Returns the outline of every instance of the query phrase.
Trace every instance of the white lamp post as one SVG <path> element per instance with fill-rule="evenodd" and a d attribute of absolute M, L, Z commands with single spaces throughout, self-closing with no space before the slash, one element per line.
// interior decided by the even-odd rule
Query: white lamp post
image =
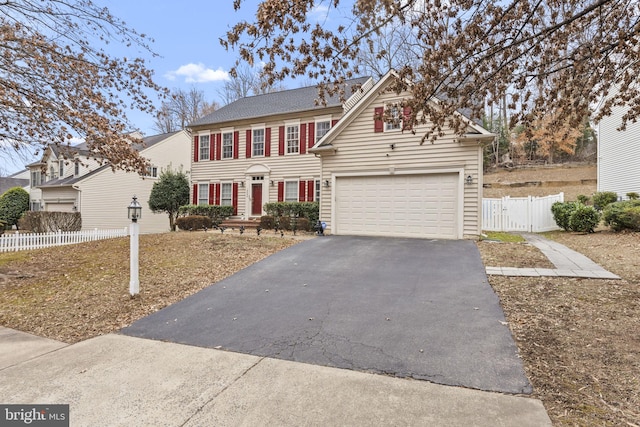
<path fill-rule="evenodd" d="M 130 204 L 128 207 L 128 218 L 132 221 L 130 225 L 130 293 L 132 297 L 139 293 L 139 226 L 137 221 L 141 216 L 142 208 L 135 195 L 134 195 Z"/>

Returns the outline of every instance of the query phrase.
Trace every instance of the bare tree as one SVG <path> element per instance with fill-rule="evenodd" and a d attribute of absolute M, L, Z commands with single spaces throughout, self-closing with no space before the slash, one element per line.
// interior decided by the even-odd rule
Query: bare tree
<path fill-rule="evenodd" d="M 206 102 L 204 91 L 191 87 L 188 92 L 181 89 L 174 89 L 170 95 L 169 100 L 163 101 L 159 110 L 154 123 L 154 129 L 161 133 L 168 133 L 183 129 L 199 118 L 216 110 L 220 106 L 215 102 Z"/>
<path fill-rule="evenodd" d="M 141 58 L 119 58 L 111 56 L 104 50 L 107 43 L 120 43 L 154 55 L 149 46 L 150 39 L 128 27 L 105 8 L 96 5 L 90 0 L 5 0 L 0 8 L 0 146 L 1 155 L 11 157 L 14 152 L 29 151 L 33 155 L 50 143 L 68 147 L 73 137 L 84 139 L 95 157 L 122 169 L 144 171 L 147 162 L 131 146 L 131 139 L 127 134 L 132 127 L 125 113 L 129 108 L 149 113 L 154 110 L 150 93 L 162 95 L 163 91 L 152 79 L 152 73 Z"/>
<path fill-rule="evenodd" d="M 223 87 L 218 92 L 224 105 L 226 105 L 239 99 L 252 95 L 257 95 L 276 91 L 283 90 L 284 86 L 271 83 L 268 80 L 259 69 L 253 68 L 245 65 L 237 67 L 231 71 L 231 75 L 230 79 L 225 81 Z"/>
<path fill-rule="evenodd" d="M 392 91 L 410 90 L 413 96 L 404 102 L 413 110 L 409 124 L 429 123 L 422 141 L 437 139 L 449 125 L 459 133 L 465 132 L 466 120 L 454 112 L 462 108 L 469 109 L 472 117 L 481 117 L 484 104 L 498 104 L 506 95 L 511 124 L 530 123 L 543 116 L 550 105 L 554 106 L 554 119 L 548 125 L 577 127 L 593 105 L 605 94 L 610 95 L 600 108 L 596 119 L 611 113 L 612 107 L 623 106 L 627 112 L 621 125 L 640 116 L 640 92 L 636 85 L 640 64 L 640 5 L 636 0 L 568 0 L 561 2 L 549 0 L 511 0 L 500 2 L 489 0 L 402 0 L 355 0 L 348 13 L 344 10 L 346 1 L 334 0 L 323 3 L 333 21 L 342 20 L 335 30 L 311 19 L 315 3 L 310 1 L 282 2 L 263 0 L 258 5 L 255 22 L 245 21 L 237 23 L 221 42 L 225 47 L 239 50 L 240 60 L 250 65 L 264 60 L 263 72 L 269 84 L 294 76 L 304 76 L 322 80 L 329 89 L 326 93 L 339 92 L 343 79 L 356 76 L 363 65 L 357 61 L 363 50 L 376 51 L 370 47 L 374 36 L 392 23 L 409 26 L 416 47 L 420 49 L 418 66 L 408 64 L 399 68 Z M 234 0 L 235 9 L 241 8 L 243 1 Z"/>

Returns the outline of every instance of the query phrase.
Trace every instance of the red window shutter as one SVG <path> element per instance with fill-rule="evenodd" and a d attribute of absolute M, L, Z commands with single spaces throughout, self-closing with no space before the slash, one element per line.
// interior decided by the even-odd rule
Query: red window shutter
<path fill-rule="evenodd" d="M 285 144 L 284 146 L 285 138 L 285 130 L 284 126 L 280 126 L 279 129 L 279 155 L 284 155 L 285 153 Z"/>
<path fill-rule="evenodd" d="M 218 133 L 216 137 L 216 158 L 217 160 L 221 160 L 222 159 L 221 155 L 222 137 L 221 133 Z"/>
<path fill-rule="evenodd" d="M 332 127 L 336 125 L 337 124 L 339 120 L 338 119 L 334 119 L 333 121 L 332 119 L 331 125 Z"/>
<path fill-rule="evenodd" d="M 220 205 L 221 193 L 221 185 L 220 183 L 216 183 L 215 186 L 215 205 Z"/>
<path fill-rule="evenodd" d="M 213 205 L 214 203 L 214 184 L 209 184 L 209 188 L 208 201 L 209 205 Z"/>
<path fill-rule="evenodd" d="M 264 153 L 265 157 L 270 157 L 271 139 L 271 128 L 266 128 L 265 131 L 265 142 Z"/>
<path fill-rule="evenodd" d="M 307 146 L 306 141 L 307 133 L 306 124 L 301 124 L 300 127 L 300 154 L 306 154 L 306 150 Z"/>
<path fill-rule="evenodd" d="M 315 123 L 312 122 L 308 124 L 308 148 L 312 148 L 315 143 Z"/>
<path fill-rule="evenodd" d="M 211 134 L 210 137 L 210 149 L 209 160 L 215 160 L 215 134 Z"/>
<path fill-rule="evenodd" d="M 252 130 L 246 130 L 246 158 L 251 158 L 252 152 L 252 145 L 251 140 L 252 134 Z"/>
<path fill-rule="evenodd" d="M 310 180 L 308 181 L 307 182 L 307 201 L 309 202 L 313 202 L 314 200 L 315 188 L 315 184 L 314 180 Z"/>
<path fill-rule="evenodd" d="M 193 160 L 194 162 L 198 162 L 199 152 L 199 143 L 198 145 L 199 140 L 199 136 L 195 134 L 194 139 L 194 143 L 193 145 L 194 149 Z"/>
<path fill-rule="evenodd" d="M 405 130 L 412 130 L 412 126 L 407 122 L 410 120 L 412 113 L 412 108 L 407 106 L 403 108 L 403 120 L 402 129 Z"/>
<path fill-rule="evenodd" d="M 232 199 L 233 211 L 233 215 L 237 215 L 238 207 L 238 183 L 234 181 L 232 188 Z"/>
<path fill-rule="evenodd" d="M 305 181 L 301 181 L 303 180 L 299 181 L 299 201 L 301 202 L 305 202 L 306 200 L 306 199 L 305 195 L 306 189 Z"/>
<path fill-rule="evenodd" d="M 280 202 L 284 201 L 284 182 L 280 181 L 282 182 L 278 182 L 278 202 Z"/>
<path fill-rule="evenodd" d="M 384 131 L 384 123 L 383 119 L 384 111 L 384 107 L 376 107 L 374 110 L 374 132 L 378 133 Z"/>
<path fill-rule="evenodd" d="M 193 184 L 193 189 L 192 204 L 196 205 L 198 200 L 198 196 L 197 192 L 198 188 L 197 184 Z"/>
<path fill-rule="evenodd" d="M 239 131 L 235 131 L 233 135 L 233 159 L 238 159 L 239 157 Z"/>

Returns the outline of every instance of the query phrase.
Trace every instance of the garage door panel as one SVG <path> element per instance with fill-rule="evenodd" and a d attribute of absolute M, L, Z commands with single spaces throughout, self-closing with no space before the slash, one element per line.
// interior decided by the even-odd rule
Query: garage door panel
<path fill-rule="evenodd" d="M 435 174 L 347 177 L 337 177 L 336 182 L 336 215 L 333 233 L 365 235 L 413 237 L 457 238 L 457 229 L 458 173 L 452 174 Z"/>

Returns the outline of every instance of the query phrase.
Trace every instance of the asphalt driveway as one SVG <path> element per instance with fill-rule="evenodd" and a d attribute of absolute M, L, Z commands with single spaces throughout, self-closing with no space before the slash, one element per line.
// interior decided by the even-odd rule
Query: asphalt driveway
<path fill-rule="evenodd" d="M 190 297 L 138 321 L 121 331 L 127 335 L 327 366 L 428 380 L 436 383 L 509 393 L 530 393 L 531 389 L 498 300 L 488 282 L 478 250 L 472 241 L 464 241 L 328 236 L 306 241 L 277 253 Z"/>

